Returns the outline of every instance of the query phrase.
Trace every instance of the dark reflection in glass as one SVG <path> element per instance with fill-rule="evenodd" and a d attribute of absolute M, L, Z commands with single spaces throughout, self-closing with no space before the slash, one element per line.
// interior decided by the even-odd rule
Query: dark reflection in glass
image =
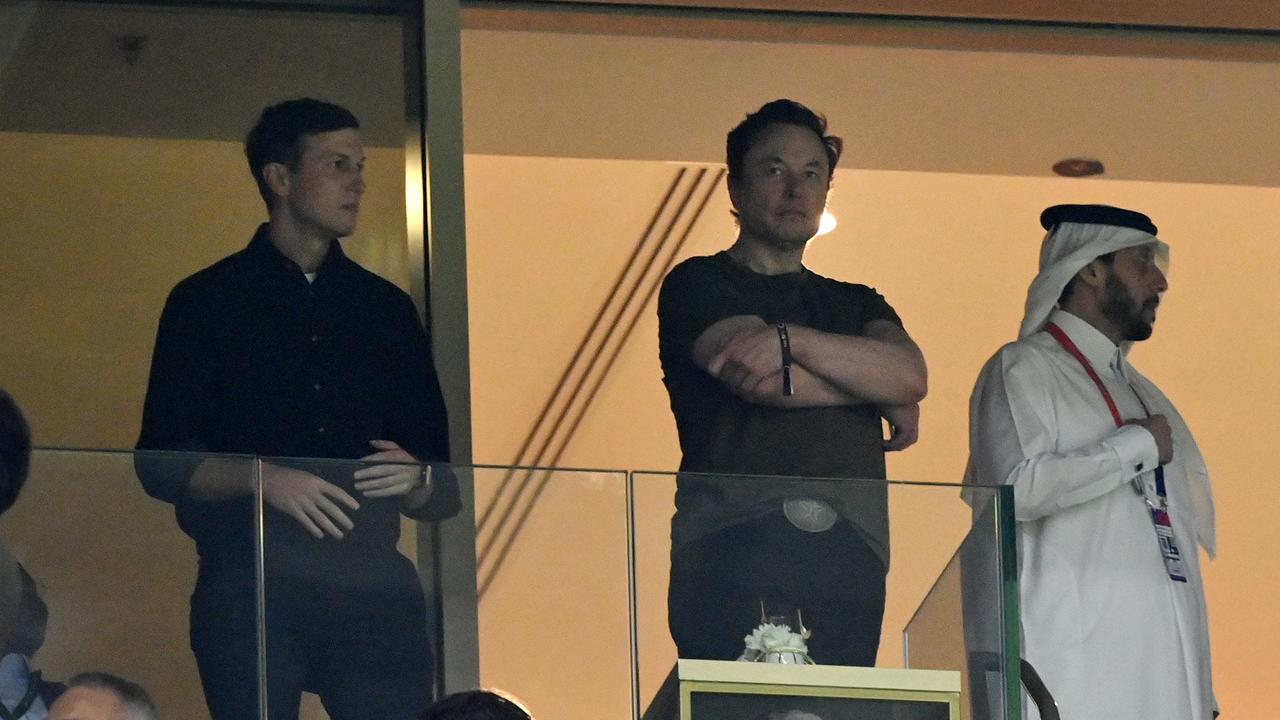
<path fill-rule="evenodd" d="M 0 182 L 0 266 L 5 269 L 0 315 L 7 318 L 0 376 L 39 420 L 36 436 L 43 446 L 132 447 L 137 437 L 156 325 L 167 294 L 178 280 L 244 247 L 264 216 L 262 201 L 246 167 L 243 138 L 263 107 L 290 98 L 311 96 L 343 104 L 360 117 L 366 152 L 366 185 L 358 227 L 342 248 L 353 260 L 407 290 L 411 276 L 407 246 L 405 147 L 405 29 L 415 22 L 405 2 L 208 3 L 0 2 L 0 151 L 7 160 Z M 165 717 L 208 717 L 190 647 L 187 622 L 198 565 L 191 541 L 174 521 L 173 508 L 146 496 L 129 454 L 53 453 L 38 458 L 30 495 L 6 521 L 4 539 L 27 568 L 49 612 L 48 632 L 35 660 L 48 678 L 64 680 L 83 670 L 106 670 L 139 682 L 154 694 Z M 201 457 L 155 454 L 139 458 L 138 468 L 161 484 L 188 476 Z M 255 526 L 251 501 L 229 509 L 245 529 Z M 253 461 L 230 459 L 231 470 L 251 485 Z M 303 717 L 322 717 L 321 710 L 304 704 Z M 252 608 L 253 582 L 242 589 Z"/>

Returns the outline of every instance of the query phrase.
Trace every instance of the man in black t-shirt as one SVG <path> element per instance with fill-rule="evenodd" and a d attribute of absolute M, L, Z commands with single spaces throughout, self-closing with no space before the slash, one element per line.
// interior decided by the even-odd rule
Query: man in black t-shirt
<path fill-rule="evenodd" d="M 901 450 L 916 441 L 919 401 L 927 390 L 924 359 L 891 307 L 871 288 L 821 277 L 801 264 L 806 244 L 816 234 L 841 148 L 840 138 L 826 135 L 826 121 L 799 103 L 781 99 L 765 105 L 728 134 L 728 189 L 740 231 L 734 245 L 717 255 L 689 259 L 670 271 L 659 297 L 660 355 L 683 454 L 673 521 L 669 624 L 681 658 L 735 659 L 763 612 L 797 621 L 797 610 L 811 631 L 810 657 L 823 664 L 873 665 L 878 647 L 888 560 L 887 493 L 883 483 L 850 481 L 885 478 L 884 450 Z M 883 440 L 881 417 L 890 423 L 891 436 Z M 744 475 L 788 476 L 767 481 Z"/>

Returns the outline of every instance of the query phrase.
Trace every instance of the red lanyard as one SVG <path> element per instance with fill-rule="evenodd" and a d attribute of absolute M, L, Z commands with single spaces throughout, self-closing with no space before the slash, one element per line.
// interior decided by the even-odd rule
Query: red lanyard
<path fill-rule="evenodd" d="M 1088 360 L 1061 328 L 1054 323 L 1050 322 L 1045 327 L 1046 331 L 1070 354 L 1077 360 L 1097 387 L 1108 407 L 1118 428 L 1123 426 L 1124 422 L 1110 393 Z"/>
<path fill-rule="evenodd" d="M 1089 361 L 1062 329 L 1054 323 L 1050 322 L 1045 325 L 1045 330 L 1070 354 L 1077 360 L 1097 387 L 1108 407 L 1118 428 L 1125 424 L 1111 395 Z M 1163 503 L 1166 497 L 1166 489 L 1164 479 L 1163 466 L 1157 466 L 1154 470 L 1157 495 Z M 1148 418 L 1150 413 L 1145 403 L 1134 389 L 1134 393 Z"/>

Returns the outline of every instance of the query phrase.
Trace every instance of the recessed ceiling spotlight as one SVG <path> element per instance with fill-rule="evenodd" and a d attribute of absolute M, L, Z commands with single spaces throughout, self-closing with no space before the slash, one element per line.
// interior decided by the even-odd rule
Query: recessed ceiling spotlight
<path fill-rule="evenodd" d="M 837 218 L 825 209 L 821 217 L 820 226 L 815 237 L 827 234 L 834 230 L 837 225 Z"/>
<path fill-rule="evenodd" d="M 1060 176 L 1067 177 L 1087 177 L 1105 174 L 1105 168 L 1102 162 L 1096 159 L 1080 158 L 1066 158 L 1055 163 L 1052 167 L 1053 172 Z"/>

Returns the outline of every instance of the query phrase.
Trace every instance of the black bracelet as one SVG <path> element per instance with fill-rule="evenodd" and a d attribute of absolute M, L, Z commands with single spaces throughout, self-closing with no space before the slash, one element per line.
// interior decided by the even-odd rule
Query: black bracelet
<path fill-rule="evenodd" d="M 794 390 L 791 377 L 792 358 L 788 330 L 786 324 L 782 322 L 778 322 L 776 326 L 781 347 L 782 369 L 782 391 L 784 396 L 790 396 L 794 395 Z"/>

